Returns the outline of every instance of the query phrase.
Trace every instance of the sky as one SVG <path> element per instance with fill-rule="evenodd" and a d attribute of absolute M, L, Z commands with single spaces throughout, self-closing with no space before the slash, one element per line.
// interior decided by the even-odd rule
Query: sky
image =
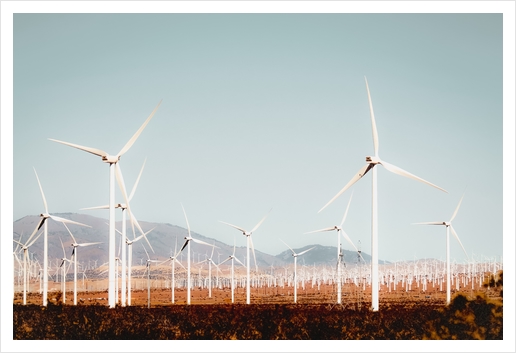
<path fill-rule="evenodd" d="M 81 208 L 108 204 L 108 166 L 96 156 L 50 141 L 49 137 L 117 154 L 162 99 L 160 108 L 135 143 L 119 161 L 128 191 L 132 189 L 143 162 L 147 162 L 130 207 L 138 220 L 186 226 L 181 203 L 186 211 L 192 231 L 231 244 L 246 245 L 242 233 L 218 221 L 224 221 L 250 230 L 271 210 L 252 238 L 256 250 L 275 255 L 287 249 L 280 238 L 293 248 L 316 244 L 336 246 L 335 233 L 304 233 L 339 224 L 353 194 L 344 230 L 363 252 L 371 252 L 371 172 L 322 212 L 317 212 L 356 174 L 374 152 L 365 77 L 369 84 L 379 137 L 379 157 L 445 189 L 447 193 L 378 168 L 379 259 L 389 261 L 430 258 L 445 259 L 445 227 L 412 225 L 414 222 L 449 221 L 463 194 L 464 198 L 453 224 L 469 256 L 476 260 L 500 258 L 514 240 L 506 236 L 507 205 L 514 207 L 514 67 L 503 56 L 514 52 L 513 34 L 502 26 L 514 26 L 514 15 L 481 2 L 450 5 L 437 2 L 419 10 L 412 4 L 388 8 L 389 2 L 377 6 L 380 13 L 370 13 L 366 4 L 350 9 L 339 3 L 316 7 L 313 2 L 284 4 L 280 9 L 265 3 L 248 9 L 241 4 L 222 12 L 211 4 L 199 10 L 187 7 L 177 12 L 172 3 L 155 4 L 142 10 L 140 2 L 100 9 L 96 12 L 134 12 L 138 13 L 95 13 L 86 5 L 76 10 L 67 4 L 57 9 L 38 7 L 34 12 L 20 7 L 12 17 L 12 89 L 2 89 L 2 102 L 12 102 L 11 114 L 2 113 L 2 202 L 12 195 L 12 202 L 2 206 L 2 218 L 15 220 L 45 211 L 34 172 L 38 173 L 51 213 L 73 212 L 108 218 L 108 211 L 86 211 Z M 459 263 L 467 260 L 456 239 L 450 238 L 451 258 Z M 116 202 L 123 202 L 117 185 Z M 3 173 L 12 167 L 12 180 Z M 343 239 L 343 249 L 352 250 Z"/>
<path fill-rule="evenodd" d="M 286 250 L 279 237 L 294 248 L 311 244 L 336 245 L 335 233 L 303 234 L 340 223 L 352 192 L 353 198 L 344 228 L 354 242 L 370 254 L 371 202 L 371 175 L 367 175 L 321 213 L 317 213 L 365 164 L 365 157 L 374 154 L 370 118 L 364 76 L 368 78 L 379 136 L 379 154 L 383 159 L 447 190 L 448 194 L 378 167 L 379 259 L 391 261 L 445 256 L 445 227 L 412 226 L 413 222 L 448 221 L 465 191 L 465 197 L 453 225 L 469 255 L 502 256 L 502 157 L 502 14 L 22 14 L 14 14 L 13 220 L 44 211 L 33 167 L 38 173 L 51 213 L 82 212 L 108 219 L 108 211 L 85 211 L 81 208 L 108 204 L 109 168 L 99 157 L 47 140 L 51 138 L 118 153 L 162 99 L 162 105 L 134 145 L 119 161 L 129 193 L 145 160 L 146 164 L 131 206 L 138 220 L 186 226 L 180 203 L 184 204 L 193 231 L 230 244 L 245 245 L 246 241 L 240 232 L 217 221 L 225 221 L 250 230 L 272 209 L 267 219 L 252 237 L 256 249 L 274 255 Z M 461 263 L 466 256 L 452 238 L 452 257 Z M 122 202 L 122 194 L 117 190 L 117 202 Z"/>

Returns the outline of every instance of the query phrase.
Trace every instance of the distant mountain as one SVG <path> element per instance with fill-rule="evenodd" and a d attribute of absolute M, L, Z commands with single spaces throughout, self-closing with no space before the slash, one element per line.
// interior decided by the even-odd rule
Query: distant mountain
<path fill-rule="evenodd" d="M 317 245 L 308 245 L 297 249 L 293 249 L 296 253 L 300 253 L 313 247 L 313 249 L 298 257 L 298 264 L 314 265 L 331 264 L 336 265 L 337 257 L 337 247 L 333 246 L 324 246 L 316 244 Z M 359 261 L 362 263 L 371 263 L 371 255 L 361 252 L 362 258 L 359 259 L 358 252 L 341 249 L 343 260 L 345 264 L 355 264 Z M 288 249 L 277 255 L 276 258 L 286 263 L 294 263 L 294 258 L 290 249 Z M 380 264 L 388 263 L 381 260 L 378 260 Z"/>
<path fill-rule="evenodd" d="M 74 225 L 67 226 L 79 243 L 88 242 L 102 242 L 101 244 L 78 248 L 78 254 L 79 262 L 86 266 L 99 266 L 108 261 L 108 219 L 101 218 L 83 214 L 71 213 L 63 213 L 54 215 L 92 226 L 91 228 Z M 154 250 L 153 254 L 144 238 L 133 245 L 133 263 L 137 264 L 141 261 L 145 261 L 146 256 L 143 246 L 147 249 L 152 259 L 163 260 L 167 259 L 173 252 L 177 242 L 177 250 L 183 245 L 187 230 L 181 227 L 166 223 L 155 223 L 139 221 L 144 232 L 154 228 L 147 237 Z M 48 244 L 49 258 L 52 268 L 63 256 L 62 240 L 66 255 L 69 259 L 72 251 L 72 240 L 63 224 L 48 219 Z M 325 264 L 332 265 L 336 264 L 337 252 L 336 247 L 317 245 L 309 245 L 295 250 L 297 254 L 311 247 L 315 248 L 298 258 L 298 264 L 314 265 Z M 275 256 L 267 254 L 255 249 L 257 263 L 260 268 L 275 266 L 282 266 L 293 262 L 293 258 L 289 249 Z M 13 239 L 18 240 L 23 233 L 22 242 L 26 241 L 40 220 L 39 216 L 27 216 L 15 221 L 13 225 L 14 234 Z M 232 253 L 233 247 L 217 240 L 192 232 L 193 237 L 219 247 L 214 252 L 214 262 L 223 261 Z M 192 243 L 191 251 L 194 262 L 205 260 L 207 254 L 211 254 L 212 247 L 200 244 Z M 43 257 L 43 236 L 41 236 L 29 250 L 35 258 L 41 261 Z M 343 250 L 345 264 L 354 264 L 357 260 L 357 252 Z M 236 247 L 235 256 L 243 262 L 246 255 L 246 247 Z M 362 255 L 366 262 L 370 262 L 371 256 L 362 252 Z M 128 236 L 132 239 L 132 229 L 128 226 Z M 121 222 L 116 222 L 116 228 L 121 230 Z M 186 251 L 181 257 L 186 262 Z M 120 238 L 117 234 L 117 245 L 118 247 Z M 255 261 L 251 260 L 253 266 Z M 43 231 L 43 226 L 39 231 Z"/>

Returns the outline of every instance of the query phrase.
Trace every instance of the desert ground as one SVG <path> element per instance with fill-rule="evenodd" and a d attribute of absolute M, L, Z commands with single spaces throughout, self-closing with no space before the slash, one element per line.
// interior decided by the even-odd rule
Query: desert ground
<path fill-rule="evenodd" d="M 403 287 L 400 281 L 394 289 L 394 284 L 380 286 L 380 306 L 390 303 L 413 302 L 420 302 L 445 305 L 446 295 L 446 285 L 441 286 L 428 282 L 425 291 L 421 283 L 414 282 L 409 286 L 406 282 Z M 131 306 L 148 306 L 148 284 L 150 284 L 150 307 L 172 305 L 172 292 L 170 279 L 151 278 L 149 282 L 144 276 L 137 276 L 132 279 Z M 317 284 L 308 280 L 303 283 L 299 280 L 297 292 L 297 304 L 322 304 L 335 305 L 337 301 L 337 284 Z M 251 304 L 292 304 L 294 300 L 294 290 L 293 286 L 264 283 L 260 286 L 251 286 Z M 107 279 L 77 279 L 78 305 L 108 305 Z M 231 303 L 231 289 L 225 281 L 226 285 L 221 284 L 219 288 L 212 288 L 211 298 L 207 287 L 194 286 L 191 291 L 191 304 L 226 304 Z M 353 283 L 343 283 L 342 290 L 342 306 L 359 308 L 363 306 L 368 307 L 371 301 L 371 287 L 367 284 L 358 286 Z M 457 293 L 462 293 L 469 297 L 473 297 L 478 292 L 486 293 L 488 297 L 501 299 L 499 290 L 492 288 L 485 288 L 478 284 L 470 282 L 466 285 L 460 283 L 458 291 L 453 284 L 451 292 L 452 297 Z M 27 304 L 41 304 L 40 283 L 32 279 L 27 295 Z M 49 301 L 62 304 L 61 283 L 49 281 Z M 177 288 L 182 279 L 178 278 L 176 282 L 176 287 L 174 291 L 174 304 L 186 304 L 186 288 Z M 246 289 L 239 283 L 235 289 L 234 295 L 236 304 L 246 303 Z M 73 305 L 73 281 L 67 280 L 66 285 L 66 291 L 65 305 Z M 23 299 L 22 292 L 23 287 L 15 284 L 14 304 L 21 304 Z M 118 304 L 121 305 L 121 281 L 119 280 Z"/>

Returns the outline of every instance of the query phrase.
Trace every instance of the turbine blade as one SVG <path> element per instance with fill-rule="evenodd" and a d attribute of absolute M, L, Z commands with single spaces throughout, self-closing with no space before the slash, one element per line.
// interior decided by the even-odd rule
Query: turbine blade
<path fill-rule="evenodd" d="M 129 196 L 128 200 L 129 202 L 132 198 L 135 192 L 141 176 L 146 162 L 146 159 L 145 159 L 139 174 L 131 192 L 131 194 Z"/>
<path fill-rule="evenodd" d="M 455 218 L 457 214 L 461 204 L 464 196 L 466 194 L 464 193 L 461 198 L 453 214 L 451 219 L 450 220 L 450 224 L 451 222 L 451 221 Z"/>
<path fill-rule="evenodd" d="M 94 242 L 90 243 L 86 243 L 78 244 L 77 245 L 82 247 L 83 246 L 89 246 L 103 243 L 101 242 Z"/>
<path fill-rule="evenodd" d="M 102 150 L 94 148 L 88 147 L 83 146 L 58 140 L 49 138 L 49 140 L 63 144 L 69 146 L 82 150 L 101 157 L 104 157 L 108 155 L 108 153 Z"/>
<path fill-rule="evenodd" d="M 64 252 L 64 258 L 66 258 L 66 255 L 63 243 L 60 237 L 60 242 L 62 246 L 63 254 Z"/>
<path fill-rule="evenodd" d="M 387 170 L 396 174 L 419 181 L 434 187 L 444 192 L 448 193 L 446 190 L 440 187 L 410 173 L 400 168 L 393 165 L 382 160 L 381 163 Z"/>
<path fill-rule="evenodd" d="M 313 248 L 310 248 L 306 250 L 301 252 L 302 253 L 297 254 L 298 256 L 302 255 L 315 248 L 316 247 L 311 247 Z"/>
<path fill-rule="evenodd" d="M 27 240 L 26 243 L 28 243 L 30 242 L 32 238 L 37 232 L 41 227 L 44 222 L 45 218 L 42 217 L 38 223 L 36 227 L 33 232 Z M 23 233 L 22 231 L 22 234 L 20 236 L 19 241 L 21 241 Z"/>
<path fill-rule="evenodd" d="M 272 210 L 272 207 L 270 211 L 269 209 L 269 211 L 262 219 L 250 232 L 251 234 L 258 229 L 259 226 L 261 225 L 268 215 Z"/>
<path fill-rule="evenodd" d="M 245 268 L 247 267 L 239 260 L 239 259 L 234 256 L 234 259 L 239 263 Z"/>
<path fill-rule="evenodd" d="M 81 223 L 74 221 L 59 217 L 51 215 L 48 216 L 55 221 L 59 222 L 72 224 L 79 225 L 91 228 L 91 226 Z"/>
<path fill-rule="evenodd" d="M 453 227 L 454 226 L 450 226 L 452 233 L 461 246 L 464 252 L 465 253 L 468 260 L 469 262 L 469 257 L 465 249 L 458 236 Z"/>
<path fill-rule="evenodd" d="M 352 194 L 350 198 L 344 215 L 340 225 L 339 227 L 342 228 L 343 225 L 347 217 L 348 212 L 350 205 L 353 195 L 353 191 Z"/>
<path fill-rule="evenodd" d="M 175 258 L 174 261 L 178 263 L 184 270 L 187 270 L 181 262 Z"/>
<path fill-rule="evenodd" d="M 154 251 L 149 241 L 146 236 L 151 231 L 154 229 L 155 229 L 155 227 L 148 231 L 149 232 L 144 232 L 139 224 L 139 223 L 133 213 L 128 209 L 129 214 L 130 216 L 133 233 L 134 235 L 134 226 L 135 224 L 141 234 L 145 239 L 153 252 L 154 254 Z"/>
<path fill-rule="evenodd" d="M 281 239 L 278 239 L 281 241 L 289 248 L 294 255 L 296 255 L 296 254 L 292 248 L 286 243 Z"/>
<path fill-rule="evenodd" d="M 330 227 L 322 229 L 309 232 L 304 233 L 304 234 L 308 234 L 320 232 L 331 231 L 335 230 L 335 227 Z"/>
<path fill-rule="evenodd" d="M 36 176 L 41 193 L 45 209 L 45 211 L 48 215 L 48 208 L 45 196 L 40 182 L 39 178 L 35 169 L 36 168 L 33 168 L 36 175 Z"/>
<path fill-rule="evenodd" d="M 378 136 L 376 125 L 373 108 L 370 92 L 367 80 L 367 78 L 365 78 L 367 92 L 370 111 L 370 113 L 372 124 L 373 143 L 374 145 L 375 156 L 378 156 L 379 145 Z"/>
<path fill-rule="evenodd" d="M 208 243 L 194 238 L 191 238 L 192 241 L 199 244 L 211 246 L 215 246 L 213 245 Z"/>
<path fill-rule="evenodd" d="M 254 246 L 253 244 L 251 235 L 249 235 L 249 238 L 252 252 L 254 260 L 256 271 L 258 271 L 258 269 L 256 259 L 255 251 Z"/>
<path fill-rule="evenodd" d="M 21 244 L 21 240 L 23 235 L 23 230 L 20 235 L 19 240 L 18 239 L 17 243 L 23 246 L 23 244 Z M 18 249 L 19 245 L 17 245 L 14 251 L 14 254 Z M 30 237 L 27 241 L 27 242 L 30 241 Z"/>
<path fill-rule="evenodd" d="M 23 248 L 24 244 L 22 244 L 22 243 L 18 241 L 13 239 L 13 243 L 14 242 L 22 246 Z M 16 252 L 17 248 L 16 248 L 14 252 Z"/>
<path fill-rule="evenodd" d="M 182 247 L 179 252 L 180 254 L 183 250 L 187 245 L 189 241 L 189 239 L 187 239 Z"/>
<path fill-rule="evenodd" d="M 220 263 L 219 266 L 226 262 L 227 261 L 231 259 L 231 256 L 229 257 L 225 260 Z"/>
<path fill-rule="evenodd" d="M 126 208 L 130 210 L 129 202 L 126 191 L 125 184 L 121 170 L 119 163 L 115 163 L 115 171 L 116 179 L 118 183 L 124 199 Z"/>
<path fill-rule="evenodd" d="M 358 253 L 358 249 L 351 240 L 347 234 L 344 230 L 341 230 L 341 233 L 344 238 L 352 245 L 356 252 L 357 251 Z"/>
<path fill-rule="evenodd" d="M 39 222 L 36 229 L 34 231 L 32 235 L 31 233 L 31 238 L 35 233 L 35 232 L 39 230 L 43 225 L 45 223 L 46 219 L 45 217 L 42 217 Z"/>
<path fill-rule="evenodd" d="M 142 246 L 147 256 L 147 259 L 150 260 L 149 254 L 148 253 L 146 249 L 142 243 Z"/>
<path fill-rule="evenodd" d="M 17 261 L 19 265 L 19 266 L 23 266 L 21 263 L 21 262 L 18 257 L 16 253 L 14 253 L 15 258 Z"/>
<path fill-rule="evenodd" d="M 190 230 L 189 222 L 188 221 L 185 210 L 182 204 L 181 205 L 183 210 L 187 225 L 188 231 L 188 236 L 191 237 Z"/>
<path fill-rule="evenodd" d="M 81 208 L 81 210 L 86 210 L 101 209 L 109 209 L 109 205 L 104 205 L 102 206 L 97 206 L 93 207 Z"/>
<path fill-rule="evenodd" d="M 152 118 L 159 107 L 162 101 L 161 100 L 149 116 L 142 125 L 131 138 L 117 155 L 119 157 L 121 156 L 129 150 L 134 143 Z"/>
<path fill-rule="evenodd" d="M 66 225 L 66 223 L 63 223 L 63 224 L 72 238 L 73 243 L 77 243 L 76 240 L 73 235 L 69 229 Z"/>
<path fill-rule="evenodd" d="M 444 222 L 420 222 L 418 223 L 411 223 L 414 225 L 444 225 Z"/>
<path fill-rule="evenodd" d="M 246 230 L 240 227 L 227 223 L 228 222 L 218 221 L 220 222 L 230 226 L 239 230 L 244 233 L 246 233 Z"/>
<path fill-rule="evenodd" d="M 318 212 L 319 213 L 323 210 L 335 200 L 350 187 L 365 175 L 368 171 L 374 167 L 374 164 L 366 164 L 365 166 L 361 168 L 357 174 L 344 186 L 344 188 L 339 191 L 325 206 L 321 208 Z"/>

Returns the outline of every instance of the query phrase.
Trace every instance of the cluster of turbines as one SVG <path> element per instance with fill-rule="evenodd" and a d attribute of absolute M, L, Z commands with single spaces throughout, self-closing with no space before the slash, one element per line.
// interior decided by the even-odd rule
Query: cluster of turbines
<path fill-rule="evenodd" d="M 116 155 L 111 155 L 102 150 L 53 139 L 49 140 L 62 144 L 99 156 L 103 162 L 109 164 L 109 205 L 94 207 L 109 209 L 108 266 L 108 306 L 113 309 L 117 302 L 118 285 L 116 266 L 121 262 L 121 306 L 131 305 L 131 283 L 132 245 L 141 239 L 145 239 L 149 247 L 153 251 L 152 247 L 146 236 L 153 229 L 144 232 L 131 210 L 130 203 L 143 170 L 144 164 L 130 195 L 127 193 L 119 162 L 121 157 L 130 149 L 157 111 L 161 103 L 161 100 L 138 130 Z M 366 164 L 358 172 L 319 212 L 324 210 L 354 184 L 371 170 L 372 176 L 372 209 L 371 264 L 366 277 L 371 286 L 371 310 L 379 311 L 379 287 L 381 283 L 389 283 L 389 289 L 401 280 L 405 283 L 405 278 L 417 278 L 421 283 L 421 271 L 419 275 L 410 276 L 400 273 L 379 272 L 378 243 L 377 176 L 377 165 L 381 165 L 391 172 L 424 183 L 446 193 L 448 191 L 379 158 L 379 143 L 371 97 L 367 80 L 366 84 L 372 128 L 374 155 L 366 157 Z M 211 295 L 212 282 L 211 265 L 218 266 L 231 260 L 231 282 L 232 298 L 234 302 L 234 261 L 246 268 L 246 303 L 250 304 L 251 282 L 256 281 L 251 278 L 250 249 L 255 259 L 256 275 L 258 271 L 252 240 L 252 235 L 264 221 L 269 213 L 265 215 L 255 227 L 250 230 L 225 222 L 221 222 L 239 231 L 246 237 L 247 243 L 246 265 L 237 259 L 234 253 L 218 265 L 213 260 L 213 251 L 216 246 L 194 238 L 190 235 L 190 227 L 186 213 L 183 207 L 184 214 L 188 229 L 188 234 L 182 247 L 167 260 L 171 262 L 171 274 L 172 302 L 174 302 L 175 274 L 175 263 L 186 269 L 187 305 L 190 304 L 191 275 L 190 244 L 192 242 L 213 247 L 211 256 L 205 260 L 209 265 L 208 286 Z M 22 242 L 21 235 L 18 240 L 13 240 L 19 248 L 23 249 L 24 289 L 23 303 L 26 304 L 26 293 L 28 254 L 29 247 L 43 234 L 44 244 L 43 266 L 40 272 L 43 279 L 42 287 L 43 307 L 48 303 L 48 239 L 47 220 L 51 219 L 64 224 L 73 240 L 73 251 L 71 259 L 67 259 L 65 253 L 60 266 L 65 270 L 65 263 L 74 264 L 74 304 L 77 304 L 77 251 L 79 247 L 93 245 L 98 243 L 78 243 L 66 225 L 71 224 L 89 227 L 84 224 L 59 217 L 50 214 L 39 178 L 35 170 L 36 176 L 43 200 L 45 212 L 40 215 L 40 221 L 28 239 Z M 340 224 L 306 233 L 336 231 L 337 239 L 337 264 L 334 275 L 329 277 L 337 286 L 337 303 L 342 303 L 342 283 L 352 281 L 358 285 L 359 279 L 348 270 L 343 273 L 342 265 L 341 236 L 349 242 L 361 257 L 360 253 L 343 228 L 352 199 L 352 194 Z M 462 247 L 469 262 L 469 257 L 452 225 L 463 199 L 463 195 L 449 221 L 416 223 L 430 225 L 441 225 L 446 227 L 446 268 L 444 272 L 446 277 L 447 297 L 446 302 L 450 304 L 450 291 L 453 272 L 451 268 L 449 240 L 451 232 Z M 285 243 L 291 251 L 294 258 L 293 284 L 294 288 L 294 301 L 296 301 L 298 281 L 297 270 L 297 258 L 310 250 L 297 253 Z M 122 232 L 115 229 L 115 208 L 122 210 Z M 124 203 L 115 204 L 115 178 L 123 195 Z M 140 235 L 131 239 L 127 238 L 127 214 L 134 234 L 138 231 Z M 188 255 L 186 268 L 178 260 L 178 256 L 186 247 Z M 122 236 L 121 256 L 116 254 L 116 231 Z M 431 275 L 432 281 L 442 279 L 443 271 L 436 271 Z M 158 260 L 151 260 L 147 252 L 147 275 L 150 284 L 150 264 Z M 324 280 L 325 276 L 319 275 L 318 281 L 313 274 L 311 281 L 312 286 Z M 273 282 L 270 278 L 267 283 L 278 283 L 275 277 Z M 306 278 L 306 270 L 302 280 L 303 285 Z M 430 278 L 425 274 L 424 279 Z M 40 232 L 41 227 L 45 228 Z"/>

